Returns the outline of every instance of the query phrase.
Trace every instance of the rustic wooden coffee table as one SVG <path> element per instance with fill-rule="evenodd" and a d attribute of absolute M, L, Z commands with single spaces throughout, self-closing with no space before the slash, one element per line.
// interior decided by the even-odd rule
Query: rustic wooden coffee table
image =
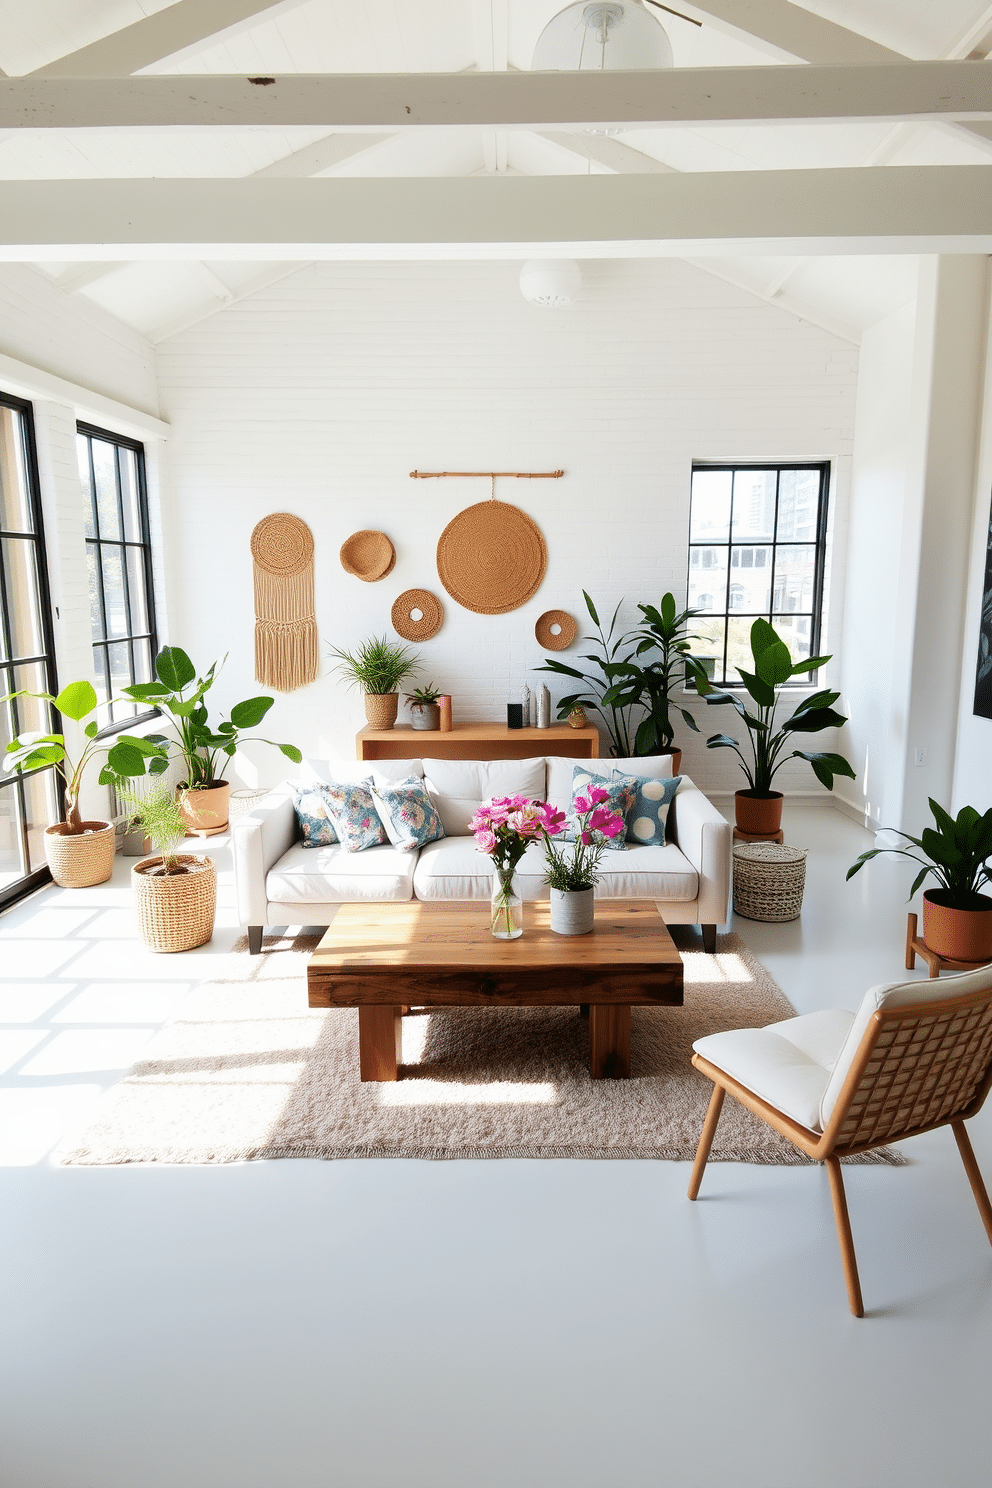
<path fill-rule="evenodd" d="M 488 904 L 482 901 L 343 904 L 307 966 L 310 1007 L 358 1007 L 361 1080 L 387 1081 L 399 1078 L 401 1017 L 410 1007 L 575 1005 L 589 1010 L 590 1077 L 630 1078 L 630 1007 L 683 1004 L 683 970 L 680 956 L 653 901 L 645 900 L 597 900 L 595 930 L 586 936 L 559 936 L 550 930 L 548 903 L 527 903 L 523 937 L 503 942 L 490 935 Z"/>

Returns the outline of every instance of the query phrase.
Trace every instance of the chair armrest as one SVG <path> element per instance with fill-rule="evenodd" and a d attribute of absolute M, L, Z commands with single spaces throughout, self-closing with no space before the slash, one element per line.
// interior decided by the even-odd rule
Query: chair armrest
<path fill-rule="evenodd" d="M 292 787 L 287 783 L 276 788 L 263 798 L 250 812 L 235 823 L 232 833 L 232 852 L 238 913 L 242 925 L 265 925 L 267 921 L 267 901 L 265 881 L 268 872 L 290 847 L 296 838 L 296 818 L 293 801 Z"/>
<path fill-rule="evenodd" d="M 671 806 L 674 819 L 673 835 L 679 849 L 696 870 L 699 877 L 698 904 L 698 923 L 723 924 L 728 918 L 732 865 L 732 826 L 717 809 L 691 781 L 684 778 Z"/>

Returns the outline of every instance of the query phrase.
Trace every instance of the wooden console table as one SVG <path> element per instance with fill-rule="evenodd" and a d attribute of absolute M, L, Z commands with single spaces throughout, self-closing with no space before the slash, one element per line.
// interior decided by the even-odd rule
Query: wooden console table
<path fill-rule="evenodd" d="M 419 758 L 424 756 L 436 758 L 472 760 L 510 760 L 552 755 L 583 759 L 597 758 L 599 754 L 599 733 L 592 723 L 576 730 L 566 724 L 555 724 L 546 729 L 529 728 L 509 729 L 505 724 L 487 723 L 455 723 L 451 731 L 445 732 L 396 727 L 390 730 L 375 730 L 367 726 L 356 735 L 356 755 L 362 760 Z"/>

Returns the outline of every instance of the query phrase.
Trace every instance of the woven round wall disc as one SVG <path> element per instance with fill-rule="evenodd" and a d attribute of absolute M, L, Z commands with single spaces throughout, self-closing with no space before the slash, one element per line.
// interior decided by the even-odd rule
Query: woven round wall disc
<path fill-rule="evenodd" d="M 532 519 L 515 506 L 495 500 L 487 500 L 461 511 L 444 529 L 437 546 L 437 570 L 444 588 L 464 608 L 480 614 L 502 614 L 517 608 L 531 598 L 541 584 L 546 569 L 547 551 L 542 534 Z"/>
<path fill-rule="evenodd" d="M 440 630 L 443 620 L 443 607 L 435 595 L 424 589 L 410 589 L 399 595 L 392 607 L 391 618 L 393 629 L 404 639 L 411 641 L 422 641 L 432 638 Z M 413 618 L 414 612 L 419 612 L 420 618 Z"/>
<path fill-rule="evenodd" d="M 374 530 L 362 530 L 352 534 L 340 548 L 340 561 L 346 572 L 366 582 L 379 581 L 392 570 L 396 559 L 395 550 L 390 540 L 384 533 Z"/>
<path fill-rule="evenodd" d="M 535 625 L 535 637 L 542 648 L 557 651 L 565 649 L 574 642 L 577 632 L 577 624 L 574 618 L 563 610 L 549 610 L 540 616 Z M 554 634 L 553 627 L 558 627 L 558 633 Z"/>
<path fill-rule="evenodd" d="M 281 578 L 290 578 L 302 572 L 312 563 L 314 551 L 313 537 L 305 522 L 290 513 L 273 513 L 259 521 L 253 530 L 250 542 L 253 559 L 258 566 L 268 574 Z"/>

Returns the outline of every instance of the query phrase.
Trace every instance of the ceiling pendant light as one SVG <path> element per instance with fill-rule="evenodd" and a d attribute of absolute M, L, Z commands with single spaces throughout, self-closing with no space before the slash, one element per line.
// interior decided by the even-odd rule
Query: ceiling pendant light
<path fill-rule="evenodd" d="M 531 64 L 531 70 L 634 70 L 671 67 L 674 62 L 672 48 L 665 30 L 638 0 L 611 0 L 610 4 L 596 0 L 579 0 L 561 11 L 548 22 L 538 39 Z"/>
<path fill-rule="evenodd" d="M 581 272 L 578 264 L 573 260 L 530 259 L 526 261 L 521 268 L 519 283 L 521 294 L 528 303 L 546 309 L 556 309 L 570 303 L 576 298 L 581 287 Z"/>

